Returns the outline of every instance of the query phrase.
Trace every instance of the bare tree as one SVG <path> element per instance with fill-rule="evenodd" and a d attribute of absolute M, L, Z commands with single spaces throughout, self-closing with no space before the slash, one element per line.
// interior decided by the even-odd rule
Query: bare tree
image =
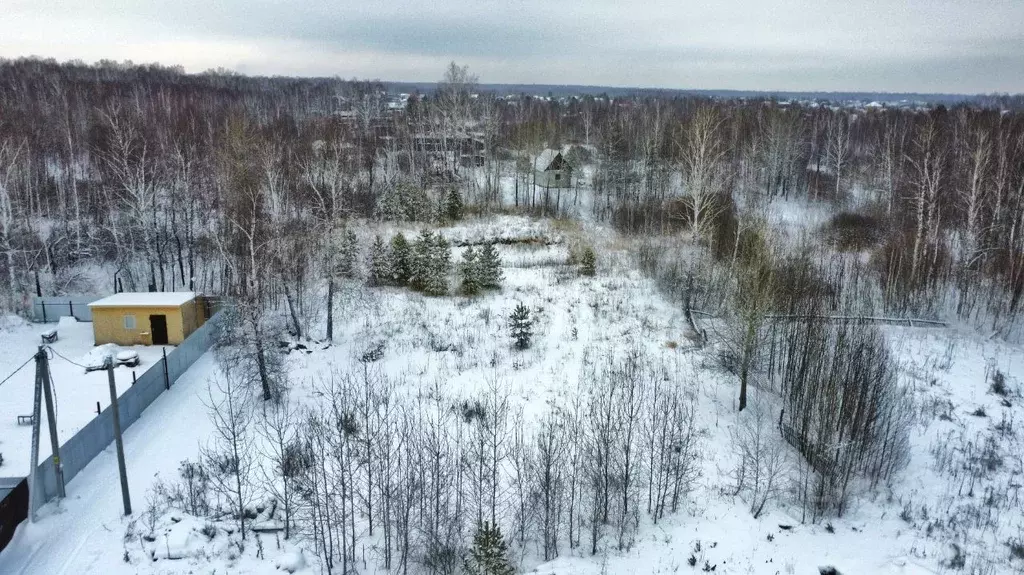
<path fill-rule="evenodd" d="M 634 534 L 639 524 L 639 514 L 636 500 L 641 457 L 640 449 L 640 436 L 641 414 L 648 407 L 646 394 L 650 379 L 649 366 L 650 360 L 636 348 L 628 352 L 625 358 L 620 364 L 612 366 L 608 376 L 621 382 L 621 389 L 617 404 L 619 433 L 617 449 L 618 470 L 616 483 L 621 491 L 621 506 L 618 512 L 617 538 L 619 550 L 623 550 L 632 544 Z"/>
<path fill-rule="evenodd" d="M 917 130 L 909 160 L 911 166 L 914 195 L 912 199 L 915 227 L 909 279 L 912 287 L 922 281 L 922 266 L 927 266 L 923 274 L 928 277 L 933 270 L 928 260 L 929 254 L 937 254 L 936 250 L 940 229 L 940 206 L 939 197 L 944 181 L 944 169 L 946 161 L 946 150 L 939 126 L 935 118 L 929 116 Z"/>
<path fill-rule="evenodd" d="M 5 306 L 9 309 L 13 307 L 14 303 L 13 299 L 18 292 L 20 287 L 17 277 L 17 266 L 15 257 L 18 251 L 14 237 L 16 221 L 15 216 L 15 187 L 20 184 L 20 172 L 22 168 L 22 158 L 26 151 L 25 141 L 16 144 L 7 138 L 0 142 L 0 248 L 5 254 L 8 287 L 5 291 L 8 299 Z"/>
<path fill-rule="evenodd" d="M 299 439 L 298 414 L 285 396 L 276 403 L 265 404 L 257 431 L 264 441 L 260 445 L 260 453 L 269 465 L 261 467 L 265 491 L 274 495 L 284 514 L 284 538 L 288 540 L 291 536 L 296 494 L 295 481 L 306 464 Z"/>
<path fill-rule="evenodd" d="M 326 142 L 322 140 L 314 142 L 310 157 L 303 165 L 302 172 L 305 183 L 311 192 L 319 236 L 322 240 L 321 251 L 323 258 L 322 264 L 327 285 L 326 314 L 326 340 L 332 340 L 334 333 L 334 302 L 336 286 L 337 261 L 339 233 L 348 214 L 348 198 L 351 186 L 347 174 L 348 170 L 346 148 L 344 141 Z"/>
<path fill-rule="evenodd" d="M 684 186 L 689 201 L 687 206 L 691 240 L 695 242 L 710 236 L 715 220 L 726 204 L 721 196 L 729 193 L 725 160 L 727 152 L 722 132 L 724 120 L 717 108 L 705 105 L 697 109 L 683 133 L 685 138 L 676 143 L 680 150 Z"/>
<path fill-rule="evenodd" d="M 826 133 L 825 152 L 829 167 L 833 172 L 835 179 L 835 197 L 840 198 L 841 180 L 849 156 L 850 140 L 850 120 L 846 112 L 836 112 L 829 115 L 826 126 Z"/>
<path fill-rule="evenodd" d="M 539 495 L 541 502 L 539 526 L 545 562 L 558 557 L 564 494 L 564 459 L 566 448 L 564 430 L 561 423 L 550 415 L 541 422 L 536 439 L 536 449 L 537 453 L 535 471 L 536 491 Z"/>
<path fill-rule="evenodd" d="M 740 415 L 737 423 L 730 431 L 731 448 L 737 460 L 731 474 L 734 484 L 734 495 L 741 495 L 748 504 L 751 513 L 756 520 L 763 512 L 767 504 L 776 499 L 788 485 L 789 462 L 787 448 L 776 433 L 774 423 L 767 409 L 759 406 Z"/>
<path fill-rule="evenodd" d="M 242 120 L 236 120 L 228 124 L 227 145 L 222 158 L 221 192 L 229 206 L 223 213 L 216 240 L 222 259 L 232 278 L 229 294 L 233 296 L 236 312 L 233 316 L 246 335 L 244 341 L 254 361 L 264 400 L 273 399 L 277 387 L 271 363 L 272 359 L 266 347 L 268 336 L 264 315 L 267 290 L 263 272 L 272 262 L 274 238 L 265 218 L 265 198 L 256 170 L 250 159 L 253 144 L 251 132 Z"/>
<path fill-rule="evenodd" d="M 237 523 L 241 539 L 245 539 L 247 532 L 246 514 L 253 497 L 252 477 L 254 461 L 252 447 L 252 423 L 254 407 L 249 389 L 230 365 L 222 363 L 220 376 L 212 379 L 206 406 L 214 425 L 214 434 L 211 442 L 201 449 L 204 465 L 209 472 L 212 490 L 228 505 L 228 513 Z"/>
<path fill-rule="evenodd" d="M 648 479 L 647 477 L 648 497 L 647 511 L 655 523 L 664 518 L 666 512 L 676 513 L 683 498 L 690 491 L 699 471 L 698 431 L 695 423 L 693 401 L 685 398 L 677 386 L 670 382 L 664 382 L 659 378 L 653 378 L 648 405 L 645 410 L 646 419 L 643 425 L 644 444 L 646 448 Z"/>

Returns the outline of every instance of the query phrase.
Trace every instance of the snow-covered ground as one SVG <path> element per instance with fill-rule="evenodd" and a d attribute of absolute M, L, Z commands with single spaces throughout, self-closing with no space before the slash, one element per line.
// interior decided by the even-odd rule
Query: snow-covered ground
<path fill-rule="evenodd" d="M 67 499 L 59 503 L 52 502 L 41 508 L 38 523 L 23 522 L 9 546 L 0 555 L 0 573 L 15 575 L 73 575 L 89 573 L 134 573 L 138 570 L 125 565 L 122 559 L 124 534 L 128 520 L 123 517 L 116 453 L 111 445 L 98 456 L 67 485 Z M 147 491 L 156 477 L 174 475 L 181 459 L 194 454 L 199 444 L 209 436 L 212 426 L 207 417 L 203 401 L 207 399 L 208 380 L 218 371 L 211 353 L 202 357 L 167 391 L 159 396 L 133 425 L 125 431 L 124 441 L 129 487 L 136 517 L 143 511 Z"/>
<path fill-rule="evenodd" d="M 1024 456 L 1015 425 L 1023 419 L 1024 349 L 956 330 L 885 327 L 884 333 L 900 367 L 900 382 L 910 390 L 914 412 L 910 465 L 893 481 L 873 491 L 861 487 L 846 514 L 816 523 L 801 523 L 801 511 L 787 492 L 769 504 L 764 516 L 753 518 L 746 503 L 728 492 L 728 475 L 735 462 L 729 432 L 755 409 L 736 414 L 737 381 L 717 367 L 711 353 L 687 347 L 682 313 L 636 270 L 626 244 L 607 236 L 592 238 L 602 249 L 596 278 L 579 277 L 562 265 L 579 230 L 555 231 L 550 223 L 510 218 L 444 231 L 452 240 L 472 240 L 504 231 L 519 238 L 521 230 L 557 238 L 558 243 L 501 245 L 506 279 L 502 290 L 471 299 L 460 297 L 429 298 L 403 289 L 343 285 L 334 345 L 287 355 L 292 397 L 299 404 L 316 405 L 318 385 L 333 374 L 350 370 L 359 356 L 385 341 L 381 370 L 402 383 L 398 391 L 412 398 L 435 383 L 451 402 L 476 397 L 497 380 L 523 414 L 523 427 L 532 432 L 538 419 L 587 387 L 586 364 L 629 349 L 638 349 L 693 401 L 700 438 L 699 479 L 679 512 L 655 524 L 643 518 L 634 544 L 623 552 L 604 544 L 597 555 L 562 545 L 560 558 L 544 563 L 533 545 L 517 556 L 521 571 L 555 575 L 713 572 L 764 575 L 818 573 L 819 567 L 833 565 L 843 574 L 921 574 L 955 572 L 957 550 L 964 555 L 968 573 L 1010 573 L 1021 570 L 1022 562 L 1010 558 L 1008 543 L 1024 534 L 1024 514 L 1017 494 L 1024 469 Z M 279 564 L 297 563 L 300 550 L 280 545 L 276 536 L 256 535 L 260 543 L 235 552 L 220 533 L 207 542 L 198 535 L 207 523 L 173 511 L 161 520 L 161 535 L 150 549 L 126 536 L 130 521 L 121 517 L 114 452 L 109 448 L 68 485 L 68 501 L 47 506 L 39 524 L 23 527 L 0 559 L 0 574 L 280 573 Z M 208 353 L 167 393 L 163 394 L 125 434 L 128 468 L 137 514 L 156 479 L 174 479 L 180 461 L 194 458 L 213 432 L 205 406 L 218 367 Z M 533 346 L 522 353 L 511 349 L 505 320 L 519 301 L 531 308 L 537 319 Z M 750 405 L 776 405 L 772 392 L 754 388 Z M 300 574 L 322 572 L 308 548 Z M 1005 376 L 1003 393 L 990 389 L 996 369 Z M 3 366 L 33 351 L 34 342 L 23 355 L 4 351 Z M 359 573 L 381 572 L 371 560 Z M 372 558 L 374 541 L 367 540 L 366 551 Z"/>
<path fill-rule="evenodd" d="M 13 477 L 28 475 L 30 466 L 31 425 L 18 425 L 17 416 L 33 414 L 35 363 L 32 359 L 41 343 L 41 334 L 56 327 L 59 341 L 46 345 L 51 349 L 48 358 L 55 396 L 59 442 L 64 442 L 97 415 L 97 401 L 101 410 L 111 403 L 107 373 L 103 370 L 86 373 L 82 366 L 101 365 L 105 356 L 129 348 L 139 354 L 140 364 L 135 368 L 120 366 L 115 369 L 115 380 L 119 395 L 131 386 L 133 370 L 139 376 L 161 359 L 163 346 L 136 346 L 125 349 L 115 345 L 94 346 L 93 324 L 65 316 L 56 324 L 32 324 L 13 316 L 8 316 L 0 330 L 0 379 L 28 361 L 25 366 L 0 387 L 0 448 L 4 461 L 0 469 L 0 476 Z M 50 455 L 49 427 L 43 406 L 39 453 L 40 462 Z"/>

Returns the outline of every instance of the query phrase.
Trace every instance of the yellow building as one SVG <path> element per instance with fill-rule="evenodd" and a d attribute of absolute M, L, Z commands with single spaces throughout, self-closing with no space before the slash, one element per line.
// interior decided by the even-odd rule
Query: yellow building
<path fill-rule="evenodd" d="M 180 344 L 207 320 L 204 303 L 192 292 L 123 292 L 89 303 L 92 316 L 95 344 L 113 343 L 126 346 L 143 345 Z"/>

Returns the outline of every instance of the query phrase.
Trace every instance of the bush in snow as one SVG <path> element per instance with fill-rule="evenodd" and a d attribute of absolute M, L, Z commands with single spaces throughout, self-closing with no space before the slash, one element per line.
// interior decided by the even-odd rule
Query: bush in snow
<path fill-rule="evenodd" d="M 294 573 L 305 568 L 306 564 L 305 558 L 300 549 L 282 554 L 275 561 L 275 567 L 288 573 Z"/>
<path fill-rule="evenodd" d="M 787 450 L 775 431 L 775 427 L 768 414 L 762 409 L 756 408 L 750 411 L 741 413 L 740 420 L 734 428 L 730 430 L 732 449 L 738 461 L 732 472 L 734 483 L 734 495 L 740 495 L 748 504 L 750 511 L 755 519 L 762 514 L 767 504 L 780 495 L 786 486 L 789 465 Z"/>
<path fill-rule="evenodd" d="M 803 456 L 807 464 L 798 486 L 799 496 L 815 520 L 827 512 L 843 513 L 847 508 L 851 483 L 858 476 L 867 479 L 872 487 L 891 477 L 907 463 L 912 412 L 906 392 L 897 384 L 897 369 L 884 339 L 875 326 L 811 320 L 793 328 L 784 339 L 780 357 L 787 358 L 780 367 L 785 404 L 782 426 L 783 435 Z"/>
<path fill-rule="evenodd" d="M 525 305 L 519 302 L 510 317 L 509 322 L 510 334 L 517 349 L 523 350 L 530 346 L 532 335 L 532 321 L 530 311 Z"/>
<path fill-rule="evenodd" d="M 1009 393 L 1009 388 L 1007 384 L 1006 377 L 1002 371 L 995 369 L 990 376 L 990 391 L 995 394 L 1001 396 L 1007 396 Z"/>
<path fill-rule="evenodd" d="M 884 234 L 885 224 L 870 215 L 845 211 L 833 215 L 830 220 L 824 227 L 823 232 L 825 239 L 839 251 L 858 251 L 868 249 L 875 246 Z"/>
<path fill-rule="evenodd" d="M 184 511 L 194 516 L 204 516 L 209 513 L 210 507 L 208 497 L 208 492 L 210 484 L 210 478 L 206 468 L 200 463 L 187 460 L 182 461 L 179 467 L 180 482 L 177 493 L 180 498 L 180 503 Z"/>

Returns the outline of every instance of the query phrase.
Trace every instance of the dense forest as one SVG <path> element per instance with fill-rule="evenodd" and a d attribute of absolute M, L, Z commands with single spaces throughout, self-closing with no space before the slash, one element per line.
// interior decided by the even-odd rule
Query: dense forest
<path fill-rule="evenodd" d="M 689 98 L 505 98 L 475 92 L 473 76 L 454 65 L 434 94 L 411 97 L 401 110 L 390 109 L 381 83 L 330 79 L 251 78 L 227 73 L 185 74 L 181 69 L 102 62 L 94 66 L 25 59 L 0 63 L 0 241 L 7 308 L 18 308 L 26 295 L 114 289 L 136 290 L 188 288 L 225 295 L 245 290 L 258 254 L 283 282 L 299 282 L 332 266 L 313 261 L 314 243 L 333 241 L 345 222 L 361 218 L 433 219 L 434 213 L 409 207 L 456 186 L 472 211 L 518 210 L 553 215 L 570 200 L 529 189 L 530 159 L 544 149 L 570 146 L 569 161 L 593 168 L 591 215 L 629 234 L 688 234 L 728 252 L 761 206 L 779 197 L 858 206 L 832 222 L 840 250 L 868 254 L 863 266 L 886 309 L 986 320 L 1003 330 L 1018 315 L 1024 290 L 1024 128 L 1018 113 L 966 105 L 925 109 L 854 109 L 750 99 L 730 101 Z M 86 267 L 103 265 L 105 285 L 90 285 Z M 465 141 L 472 144 L 473 162 L 466 162 Z M 515 187 L 514 199 L 501 192 L 502 185 Z"/>

